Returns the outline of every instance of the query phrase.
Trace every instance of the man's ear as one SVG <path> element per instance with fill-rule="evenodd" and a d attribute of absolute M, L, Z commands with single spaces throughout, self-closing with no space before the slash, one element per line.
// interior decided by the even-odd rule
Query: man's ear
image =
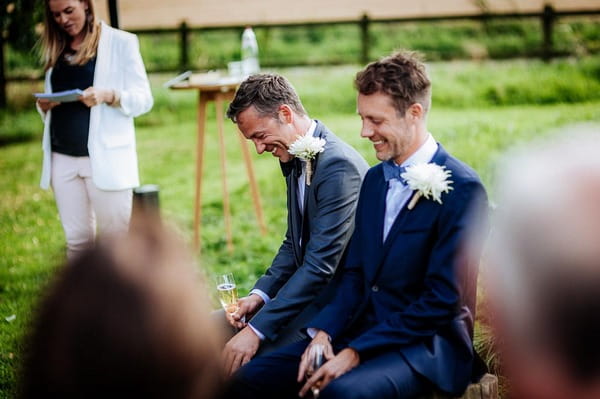
<path fill-rule="evenodd" d="M 278 114 L 279 118 L 282 123 L 292 123 L 294 119 L 294 115 L 292 110 L 287 104 L 283 104 L 279 106 L 278 110 Z"/>
<path fill-rule="evenodd" d="M 407 116 L 408 116 L 413 120 L 422 119 L 424 112 L 423 106 L 419 103 L 414 103 L 408 108 L 407 112 Z"/>

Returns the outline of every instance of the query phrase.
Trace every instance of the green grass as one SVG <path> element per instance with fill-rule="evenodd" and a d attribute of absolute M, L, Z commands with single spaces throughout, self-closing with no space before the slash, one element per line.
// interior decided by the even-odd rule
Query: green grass
<path fill-rule="evenodd" d="M 563 126 L 584 121 L 600 122 L 599 58 L 589 58 L 579 61 L 562 61 L 549 64 L 519 61 L 474 63 L 467 62 L 433 63 L 430 68 L 434 83 L 434 105 L 429 118 L 429 130 L 451 152 L 474 167 L 479 172 L 493 199 L 494 172 L 499 168 L 498 157 L 510 146 L 547 135 Z M 40 139 L 42 124 L 26 91 L 35 89 L 14 86 L 10 112 L 1 113 L 0 138 L 24 135 L 24 140 L 0 148 L 0 186 L 3 190 L 0 207 L 0 398 L 14 397 L 16 370 L 22 355 L 21 338 L 26 329 L 39 294 L 60 263 L 64 249 L 64 240 L 52 193 L 38 188 L 41 160 Z M 208 273 L 229 270 L 235 272 L 243 295 L 269 264 L 284 235 L 285 227 L 285 187 L 276 160 L 269 155 L 258 156 L 249 142 L 269 233 L 265 236 L 259 236 L 235 126 L 226 121 L 227 175 L 231 199 L 235 252 L 227 253 L 223 220 L 221 177 L 214 118 L 207 125 L 206 158 L 203 192 L 202 249 L 201 267 Z M 196 93 L 191 91 L 171 91 L 160 87 L 171 75 L 152 75 L 152 82 L 156 103 L 152 112 L 137 119 L 138 152 L 142 183 L 151 183 L 160 185 L 160 203 L 162 216 L 191 243 L 193 229 L 194 177 L 196 131 Z M 355 94 L 352 87 L 352 78 L 359 67 L 295 68 L 277 70 L 290 78 L 297 88 L 311 116 L 320 119 L 345 140 L 357 148 L 371 164 L 376 163 L 370 143 L 359 137 L 360 121 L 355 112 Z M 504 96 L 489 96 L 490 89 L 513 94 Z M 16 319 L 7 321 L 12 314 Z"/>

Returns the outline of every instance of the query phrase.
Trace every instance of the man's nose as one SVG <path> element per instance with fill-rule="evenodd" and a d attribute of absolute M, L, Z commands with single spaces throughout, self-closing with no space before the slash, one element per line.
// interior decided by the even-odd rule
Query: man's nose
<path fill-rule="evenodd" d="M 362 126 L 360 135 L 363 137 L 367 138 L 372 136 L 373 134 L 373 129 L 367 124 L 363 123 Z"/>
<path fill-rule="evenodd" d="M 255 141 L 254 143 L 256 148 L 256 152 L 259 154 L 262 154 L 265 150 L 266 146 L 262 143 L 258 141 Z"/>

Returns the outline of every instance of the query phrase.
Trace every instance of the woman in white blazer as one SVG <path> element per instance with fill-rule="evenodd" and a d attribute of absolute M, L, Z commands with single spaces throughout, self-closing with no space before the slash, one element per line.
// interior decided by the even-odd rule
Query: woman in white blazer
<path fill-rule="evenodd" d="M 109 26 L 96 20 L 93 0 L 45 0 L 45 27 L 42 39 L 42 48 L 46 71 L 45 88 L 46 93 L 79 88 L 84 91 L 77 101 L 61 103 L 38 99 L 36 105 L 44 120 L 43 147 L 43 163 L 41 187 L 45 189 L 52 186 L 67 242 L 67 255 L 71 257 L 94 241 L 97 226 L 99 233 L 124 231 L 128 229 L 132 204 L 132 188 L 139 185 L 134 125 L 133 118 L 149 111 L 154 102 L 136 36 Z"/>

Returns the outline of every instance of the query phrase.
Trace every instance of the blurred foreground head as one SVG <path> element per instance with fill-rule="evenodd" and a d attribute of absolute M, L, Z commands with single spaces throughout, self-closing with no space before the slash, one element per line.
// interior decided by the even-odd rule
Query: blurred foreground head
<path fill-rule="evenodd" d="M 485 258 L 487 293 L 507 375 L 515 399 L 552 398 L 600 398 L 600 129 L 585 127 L 542 143 L 530 144 L 523 152 L 504 159 L 498 190 L 498 207 L 492 219 L 492 227 Z"/>
<path fill-rule="evenodd" d="M 213 398 L 219 380 L 218 347 L 213 324 L 209 319 L 209 302 L 204 288 L 186 250 L 173 234 L 169 234 L 156 224 L 147 225 L 136 223 L 128 236 L 106 238 L 61 269 L 42 302 L 29 339 L 21 384 L 21 396 L 25 398 L 49 397 L 124 398 Z"/>

